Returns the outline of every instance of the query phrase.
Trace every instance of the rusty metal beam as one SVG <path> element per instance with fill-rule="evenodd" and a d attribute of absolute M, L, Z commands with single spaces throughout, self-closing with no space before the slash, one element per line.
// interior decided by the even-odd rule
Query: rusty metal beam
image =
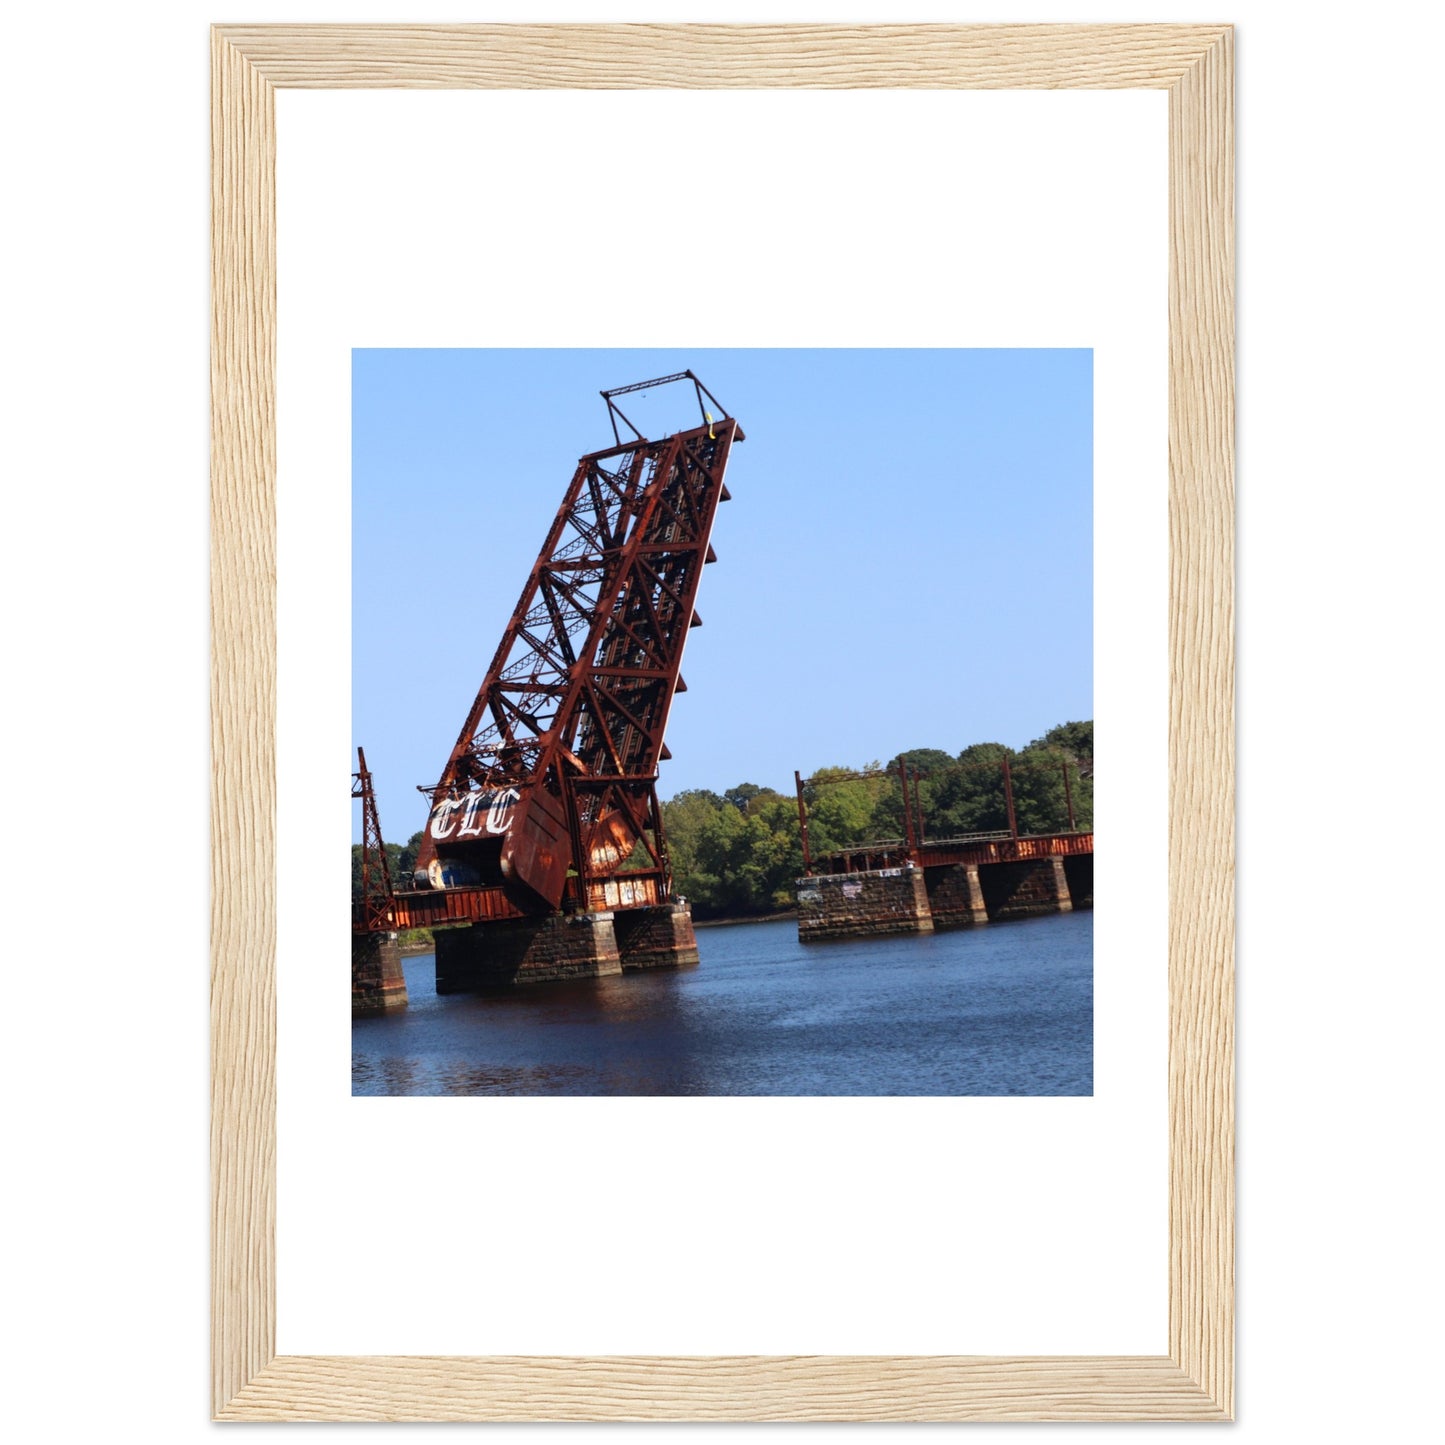
<path fill-rule="evenodd" d="M 815 871 L 826 874 L 841 874 L 895 866 L 911 860 L 924 867 L 1021 861 L 1045 858 L 1089 855 L 1094 852 L 1092 832 L 1012 837 L 1006 834 L 923 843 L 915 852 L 908 849 L 905 840 L 882 840 L 835 852 L 813 860 Z"/>
<path fill-rule="evenodd" d="M 353 906 L 353 930 L 357 932 L 392 931 L 396 928 L 393 885 L 381 829 L 372 780 L 362 748 L 358 747 L 358 769 L 353 775 L 352 798 L 361 800 L 363 813 L 361 872 L 361 896 Z"/>

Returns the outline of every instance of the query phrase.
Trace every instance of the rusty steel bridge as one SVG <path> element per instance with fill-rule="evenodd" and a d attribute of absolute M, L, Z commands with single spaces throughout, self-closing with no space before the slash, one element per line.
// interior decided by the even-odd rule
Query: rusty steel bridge
<path fill-rule="evenodd" d="M 659 763 L 670 756 L 663 738 L 673 697 L 687 689 L 679 670 L 687 633 L 702 623 L 694 605 L 704 567 L 717 559 L 709 540 L 717 506 L 731 498 L 723 479 L 733 445 L 745 439 L 738 424 L 691 370 L 604 391 L 614 445 L 582 456 L 438 781 L 420 788 L 429 806 L 414 876 L 396 881 L 389 876 L 370 776 L 361 752 L 352 794 L 363 801 L 362 895 L 353 912 L 353 930 L 365 934 L 453 924 L 493 924 L 559 914 L 656 908 L 670 904 L 673 883 L 656 787 Z M 645 438 L 620 408 L 618 397 L 680 382 L 696 396 L 700 424 L 659 439 Z"/>

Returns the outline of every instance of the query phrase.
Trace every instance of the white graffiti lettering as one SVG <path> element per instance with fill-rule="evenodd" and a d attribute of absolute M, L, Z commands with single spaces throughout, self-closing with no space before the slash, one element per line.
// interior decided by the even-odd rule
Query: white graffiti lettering
<path fill-rule="evenodd" d="M 505 833 L 509 827 L 514 807 L 521 795 L 516 788 L 509 788 L 493 797 L 488 813 L 486 826 L 489 832 L 496 834 Z"/>
<path fill-rule="evenodd" d="M 501 792 L 492 794 L 471 792 L 461 798 L 446 798 L 435 804 L 429 821 L 429 831 L 433 839 L 444 840 L 455 834 L 457 838 L 481 836 L 483 830 L 479 817 L 486 804 L 485 829 L 495 835 L 505 833 L 510 825 L 515 806 L 521 795 L 517 789 L 509 788 Z"/>
<path fill-rule="evenodd" d="M 456 810 L 462 805 L 459 799 L 445 799 L 434 806 L 429 826 L 429 830 L 433 839 L 444 839 L 450 836 L 454 826 Z"/>
<path fill-rule="evenodd" d="M 469 793 L 465 803 L 465 809 L 458 835 L 459 837 L 480 836 L 482 829 L 476 822 L 476 816 L 485 798 L 482 793 Z"/>

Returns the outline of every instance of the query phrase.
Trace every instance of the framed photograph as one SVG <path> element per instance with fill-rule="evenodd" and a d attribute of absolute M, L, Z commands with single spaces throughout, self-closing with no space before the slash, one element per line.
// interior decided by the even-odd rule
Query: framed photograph
<path fill-rule="evenodd" d="M 224 26 L 213 29 L 213 1411 L 219 1420 L 1219 1420 L 1233 1415 L 1232 783 L 1232 32 L 1228 26 L 496 26 Z"/>

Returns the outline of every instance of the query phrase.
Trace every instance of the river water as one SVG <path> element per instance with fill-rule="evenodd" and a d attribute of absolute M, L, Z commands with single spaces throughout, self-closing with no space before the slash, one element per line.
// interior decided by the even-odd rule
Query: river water
<path fill-rule="evenodd" d="M 697 928 L 701 965 L 524 989 L 500 996 L 436 995 L 431 954 L 405 960 L 410 1006 L 403 1011 L 353 1022 L 353 1094 L 362 1095 L 1086 1095 L 1092 1094 L 1092 912 L 1084 911 L 923 935 L 799 944 L 794 921 Z"/>

